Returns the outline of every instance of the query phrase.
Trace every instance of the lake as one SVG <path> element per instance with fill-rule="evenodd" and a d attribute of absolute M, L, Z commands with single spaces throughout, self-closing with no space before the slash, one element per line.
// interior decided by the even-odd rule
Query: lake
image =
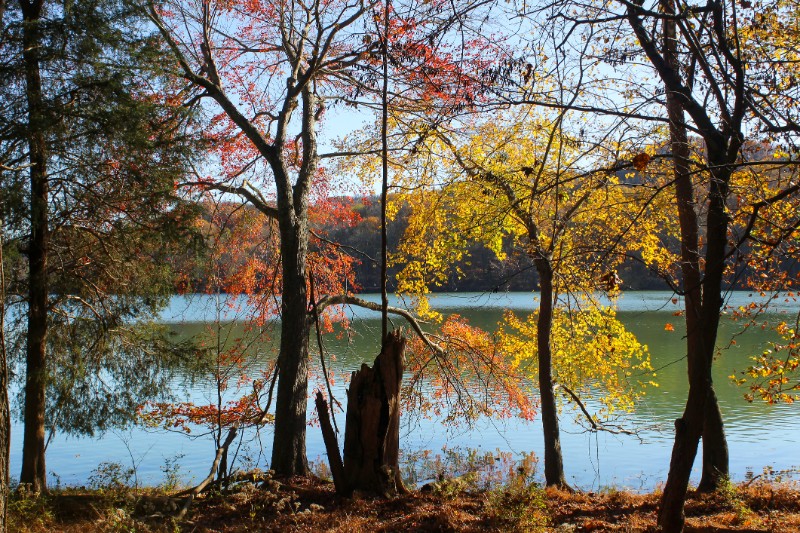
<path fill-rule="evenodd" d="M 625 293 L 618 302 L 620 320 L 649 348 L 659 387 L 651 390 L 624 421 L 626 427 L 637 430 L 636 436 L 586 432 L 575 420 L 575 413 L 566 407 L 561 414 L 562 444 L 567 480 L 583 490 L 619 485 L 636 490 L 648 490 L 665 481 L 673 439 L 673 420 L 681 415 L 687 394 L 683 317 L 673 316 L 682 303 L 673 301 L 673 293 L 647 291 Z M 769 467 L 777 471 L 799 470 L 800 460 L 796 453 L 800 440 L 796 405 L 749 404 L 742 398 L 746 390 L 733 384 L 727 376 L 749 365 L 749 357 L 765 350 L 773 334 L 756 326 L 742 332 L 742 324 L 725 318 L 722 323 L 718 346 L 722 349 L 714 365 L 714 377 L 729 440 L 732 476 L 739 480 Z M 204 478 L 214 454 L 211 438 L 138 428 L 108 432 L 100 438 L 66 438 L 56 435 L 47 450 L 47 467 L 52 485 L 83 485 L 99 462 L 110 461 L 129 466 L 135 463 L 140 484 L 160 484 L 167 471 L 181 476 L 185 483 Z M 426 449 L 441 454 L 443 447 L 508 452 L 517 456 L 529 452 L 542 457 L 540 421 L 481 419 L 471 427 L 448 427 L 439 420 L 404 413 L 401 447 L 406 454 Z M 463 294 L 434 294 L 431 305 L 444 314 L 458 313 L 475 325 L 492 328 L 506 308 L 521 314 L 536 307 L 535 293 Z M 180 337 L 201 334 L 215 318 L 234 322 L 247 310 L 244 299 L 176 296 L 161 316 Z M 353 322 L 349 337 L 325 339 L 326 350 L 337 357 L 328 364 L 334 372 L 343 376 L 366 362 L 371 363 L 378 351 L 379 314 L 355 308 L 347 311 Z M 243 464 L 265 466 L 271 453 L 272 430 L 268 425 L 237 448 Z M 782 320 L 794 322 L 800 306 L 792 297 L 771 301 L 768 314 L 761 318 L 772 323 Z M 319 427 L 308 427 L 308 458 L 313 461 L 326 461 Z M 199 381 L 185 391 L 188 400 L 208 403 L 217 393 L 208 381 Z M 11 472 L 18 475 L 21 458 L 21 426 L 15 423 L 12 429 Z M 277 350 L 274 337 L 253 347 L 258 356 L 257 369 Z M 733 310 L 754 300 L 748 292 L 729 293 L 727 303 Z M 336 379 L 334 396 L 345 401 L 344 380 Z M 666 323 L 674 324 L 674 331 L 665 331 Z M 176 388 L 184 395 L 183 386 L 176 382 Z M 337 415 L 341 428 L 345 415 Z M 379 295 L 366 296 L 379 302 Z M 241 327 L 234 324 L 227 334 Z M 695 469 L 694 480 L 699 478 L 699 469 Z"/>

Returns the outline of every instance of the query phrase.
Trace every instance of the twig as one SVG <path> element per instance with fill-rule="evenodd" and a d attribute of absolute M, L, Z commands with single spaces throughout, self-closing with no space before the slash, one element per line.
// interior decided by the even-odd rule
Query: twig
<path fill-rule="evenodd" d="M 332 409 L 334 404 L 341 406 L 334 396 L 332 390 L 325 361 L 323 343 L 319 321 L 319 313 L 317 308 L 317 304 L 315 292 L 315 280 L 312 267 L 309 278 L 312 306 L 312 313 L 315 325 L 316 337 L 318 345 L 320 360 L 326 386 Z M 339 432 L 335 416 L 333 416 L 333 426 L 338 435 Z"/>
<path fill-rule="evenodd" d="M 578 406 L 588 420 L 591 425 L 591 431 L 602 431 L 614 434 L 621 434 L 637 436 L 637 434 L 633 431 L 618 427 L 616 429 L 600 424 L 598 424 L 589 412 L 585 405 L 574 391 L 562 384 L 556 384 L 555 387 L 560 388 L 569 395 Z"/>

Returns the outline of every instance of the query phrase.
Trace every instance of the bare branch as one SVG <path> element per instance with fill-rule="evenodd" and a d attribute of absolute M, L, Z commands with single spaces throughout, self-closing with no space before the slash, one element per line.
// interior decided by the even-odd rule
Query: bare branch
<path fill-rule="evenodd" d="M 622 428 L 613 428 L 597 423 L 577 394 L 565 385 L 559 383 L 555 384 L 554 388 L 559 388 L 565 392 L 575 403 L 580 409 L 590 424 L 592 431 L 602 431 L 614 434 L 636 435 L 635 432 Z"/>
<path fill-rule="evenodd" d="M 195 182 L 185 182 L 178 185 L 184 187 L 201 187 L 226 193 L 235 194 L 244 198 L 250 202 L 254 207 L 267 216 L 274 219 L 278 218 L 278 209 L 269 205 L 261 193 L 246 180 L 243 186 L 234 186 L 225 184 L 197 181 Z"/>
<path fill-rule="evenodd" d="M 223 456 L 238 433 L 238 428 L 235 426 L 230 428 L 227 436 L 223 444 L 218 448 L 208 476 L 199 484 L 190 491 L 186 500 L 183 506 L 175 518 L 182 519 L 186 514 L 193 501 L 213 480 Z"/>
<path fill-rule="evenodd" d="M 382 308 L 381 304 L 368 301 L 352 295 L 329 295 L 321 298 L 317 303 L 317 311 L 321 312 L 328 307 L 338 305 L 352 305 L 379 312 L 381 312 Z M 445 351 L 439 345 L 432 341 L 428 335 L 422 330 L 419 321 L 408 311 L 399 307 L 388 306 L 388 312 L 405 318 L 419 338 L 437 355 L 444 355 Z"/>

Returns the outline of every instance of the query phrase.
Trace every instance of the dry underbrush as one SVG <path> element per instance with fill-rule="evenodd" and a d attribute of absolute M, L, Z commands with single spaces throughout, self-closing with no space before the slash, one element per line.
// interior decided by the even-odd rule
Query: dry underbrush
<path fill-rule="evenodd" d="M 591 493 L 544 490 L 535 486 L 508 485 L 501 489 L 485 491 L 455 490 L 439 487 L 388 500 L 357 496 L 351 499 L 342 499 L 336 496 L 330 483 L 314 480 L 294 479 L 241 484 L 229 493 L 212 492 L 196 500 L 185 520 L 179 522 L 169 516 L 180 501 L 152 491 L 91 491 L 65 490 L 39 499 L 15 495 L 10 506 L 10 531 L 29 532 L 58 531 L 88 533 L 99 531 L 173 532 L 306 531 L 310 532 L 475 531 L 650 531 L 655 523 L 658 494 L 637 494 L 613 490 Z M 800 491 L 790 486 L 764 483 L 730 486 L 717 494 L 691 494 L 686 507 L 687 531 L 764 531 L 787 532 L 800 531 Z"/>

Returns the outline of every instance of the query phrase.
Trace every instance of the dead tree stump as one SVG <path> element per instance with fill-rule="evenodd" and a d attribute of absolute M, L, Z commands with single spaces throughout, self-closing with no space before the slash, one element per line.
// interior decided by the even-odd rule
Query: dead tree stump
<path fill-rule="evenodd" d="M 348 399 L 344 443 L 344 475 L 348 489 L 375 493 L 387 497 L 407 492 L 401 480 L 399 462 L 400 389 L 404 367 L 404 352 L 406 341 L 399 331 L 394 331 L 387 336 L 372 368 L 363 363 L 359 371 L 353 373 L 347 395 Z"/>

